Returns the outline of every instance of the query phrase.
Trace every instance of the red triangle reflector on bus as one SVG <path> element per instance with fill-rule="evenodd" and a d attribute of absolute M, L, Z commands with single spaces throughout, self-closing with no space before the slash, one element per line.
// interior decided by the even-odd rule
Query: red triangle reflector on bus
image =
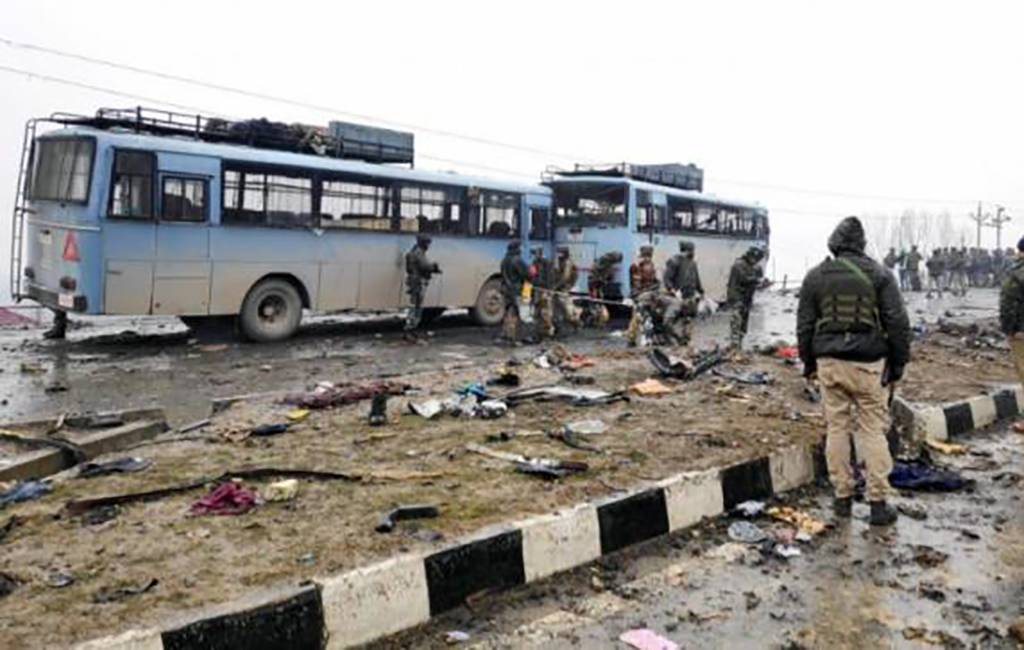
<path fill-rule="evenodd" d="M 68 232 L 65 236 L 63 255 L 64 260 L 77 262 L 80 261 L 79 252 L 76 239 L 73 232 Z"/>

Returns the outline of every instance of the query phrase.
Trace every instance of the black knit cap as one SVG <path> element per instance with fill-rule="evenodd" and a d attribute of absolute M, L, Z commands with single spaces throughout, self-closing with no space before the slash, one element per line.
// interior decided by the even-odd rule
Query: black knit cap
<path fill-rule="evenodd" d="M 1017 248 L 1018 252 L 1024 252 L 1024 237 L 1023 237 L 1018 241 Z"/>

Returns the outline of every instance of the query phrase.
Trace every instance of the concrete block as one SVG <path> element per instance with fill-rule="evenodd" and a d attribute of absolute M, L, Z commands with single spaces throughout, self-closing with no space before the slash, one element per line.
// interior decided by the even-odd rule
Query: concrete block
<path fill-rule="evenodd" d="M 418 555 L 406 555 L 337 576 L 316 580 L 320 584 L 326 631 L 328 635 L 327 650 L 338 650 L 367 642 L 426 622 L 430 619 L 429 597 L 423 557 Z"/>
<path fill-rule="evenodd" d="M 74 646 L 74 650 L 164 650 L 160 631 L 155 630 L 135 630 L 111 637 L 107 637 L 90 641 Z"/>
<path fill-rule="evenodd" d="M 795 445 L 772 453 L 769 457 L 769 461 L 773 488 L 776 494 L 807 485 L 814 480 L 815 475 L 813 447 L 806 445 Z"/>
<path fill-rule="evenodd" d="M 670 532 L 694 525 L 703 519 L 720 515 L 724 512 L 724 500 L 719 469 L 697 472 L 689 472 L 677 475 L 663 481 L 659 484 L 665 492 Z"/>
<path fill-rule="evenodd" d="M 596 508 L 590 504 L 582 504 L 568 510 L 532 518 L 517 524 L 523 534 L 523 554 L 526 581 L 531 582 L 586 563 L 598 558 L 601 554 L 599 525 Z"/>

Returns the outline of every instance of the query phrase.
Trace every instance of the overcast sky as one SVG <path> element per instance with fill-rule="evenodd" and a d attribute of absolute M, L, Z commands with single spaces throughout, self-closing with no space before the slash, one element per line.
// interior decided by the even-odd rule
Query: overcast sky
<path fill-rule="evenodd" d="M 418 166 L 498 176 L 516 174 L 535 179 L 546 166 L 582 161 L 693 162 L 706 169 L 706 190 L 722 196 L 760 201 L 772 214 L 774 272 L 797 277 L 824 257 L 826 236 L 841 215 L 895 213 L 908 209 L 950 213 L 958 227 L 972 228 L 965 215 L 983 200 L 987 211 L 1002 203 L 1015 218 L 1004 235 L 1004 246 L 1017 240 L 1024 218 L 1024 145 L 1020 77 L 1024 62 L 1024 6 L 1016 2 L 709 2 L 386 2 L 191 2 L 3 0 L 0 37 L 337 109 L 335 113 L 305 109 L 99 66 L 0 43 L 0 65 L 147 98 L 122 97 L 0 70 L 0 209 L 10 215 L 24 120 L 56 111 L 92 112 L 98 107 L 170 102 L 229 116 L 264 116 L 285 121 L 325 123 L 332 118 L 360 120 L 340 111 L 416 127 Z M 0 228 L 2 290 L 6 291 L 9 227 Z M 438 134 L 454 133 L 535 149 L 536 153 Z M 984 245 L 994 245 L 994 231 L 986 229 Z"/>

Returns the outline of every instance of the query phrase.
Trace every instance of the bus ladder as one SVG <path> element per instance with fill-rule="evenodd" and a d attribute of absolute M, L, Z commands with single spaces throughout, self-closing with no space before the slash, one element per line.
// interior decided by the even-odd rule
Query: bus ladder
<path fill-rule="evenodd" d="M 12 223 L 12 233 L 10 265 L 10 290 L 12 299 L 16 302 L 20 302 L 25 296 L 22 292 L 23 260 L 25 249 L 24 239 L 26 214 L 30 212 L 26 188 L 31 160 L 31 153 L 35 139 L 37 120 L 31 119 L 26 122 L 23 145 L 18 171 L 16 192 Z"/>

